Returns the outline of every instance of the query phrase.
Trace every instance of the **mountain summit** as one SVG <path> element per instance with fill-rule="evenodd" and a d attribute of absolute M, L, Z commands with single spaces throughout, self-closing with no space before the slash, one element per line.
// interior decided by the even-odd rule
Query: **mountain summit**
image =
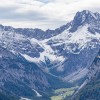
<path fill-rule="evenodd" d="M 100 27 L 100 23 L 99 25 L 100 21 L 100 14 L 98 13 L 91 13 L 93 12 L 86 10 L 81 11 L 83 12 L 77 12 L 75 16 L 73 21 L 72 22 L 72 28 L 70 30 L 71 32 L 75 32 L 79 26 L 81 26 L 87 24 L 91 27 L 90 28 Z"/>

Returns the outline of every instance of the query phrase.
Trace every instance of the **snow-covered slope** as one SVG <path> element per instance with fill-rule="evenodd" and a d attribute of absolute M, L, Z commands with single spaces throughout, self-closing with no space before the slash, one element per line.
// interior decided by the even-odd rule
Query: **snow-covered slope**
<path fill-rule="evenodd" d="M 100 27 L 98 23 L 99 23 L 100 19 L 97 14 L 98 13 L 94 13 L 87 11 L 82 11 L 77 13 L 69 28 L 68 28 L 60 34 L 58 35 L 45 40 L 42 41 L 44 41 L 51 47 L 58 56 L 63 56 L 65 59 L 61 66 L 54 67 L 51 71 L 51 73 L 56 74 L 56 75 L 64 77 L 64 79 L 68 79 L 65 81 L 71 80 L 69 79 L 73 80 L 82 78 L 87 74 L 88 70 L 88 67 L 92 62 L 100 46 Z M 87 70 L 85 73 L 80 75 L 79 72 L 84 72 L 84 69 Z M 80 69 L 81 69 L 81 71 L 77 71 Z M 95 32 L 90 32 L 93 31 Z M 78 74 L 75 74 L 76 73 Z"/>

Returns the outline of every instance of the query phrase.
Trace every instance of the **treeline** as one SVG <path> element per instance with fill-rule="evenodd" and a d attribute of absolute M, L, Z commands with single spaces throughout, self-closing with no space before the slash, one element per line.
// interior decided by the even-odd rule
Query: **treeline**
<path fill-rule="evenodd" d="M 2 92 L 0 92 L 0 100 L 17 100 L 19 99 L 12 96 L 6 94 Z"/>

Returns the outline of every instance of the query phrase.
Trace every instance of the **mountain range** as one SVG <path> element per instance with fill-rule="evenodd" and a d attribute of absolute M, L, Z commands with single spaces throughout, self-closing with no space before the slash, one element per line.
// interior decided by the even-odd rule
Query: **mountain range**
<path fill-rule="evenodd" d="M 40 29 L 18 28 L 12 28 L 14 27 L 0 25 L 0 92 L 3 92 L 4 94 L 8 94 L 15 97 L 17 99 L 21 98 L 22 99 L 26 98 L 40 100 L 50 100 L 50 98 L 53 94 L 53 91 L 56 89 L 63 88 L 67 88 L 78 85 L 79 87 L 73 96 L 73 97 L 77 97 L 76 94 L 81 95 L 77 93 L 87 84 L 91 83 L 91 82 L 94 78 L 96 73 L 99 73 L 98 61 L 95 59 L 100 58 L 100 56 L 98 53 L 100 49 L 100 14 L 96 12 L 96 13 L 86 10 L 84 10 L 80 12 L 77 12 L 73 20 L 62 26 L 61 27 L 54 30 L 49 30 L 44 31 Z M 80 100 L 87 100 L 83 99 L 78 99 Z M 100 100 L 98 99 L 93 99 L 94 100 Z M 95 76 L 98 77 L 99 74 Z M 87 99 L 88 100 L 92 100 L 91 99 Z"/>

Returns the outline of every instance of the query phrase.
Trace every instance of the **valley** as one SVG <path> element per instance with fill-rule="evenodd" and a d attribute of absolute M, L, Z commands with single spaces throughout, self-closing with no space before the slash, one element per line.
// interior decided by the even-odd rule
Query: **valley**
<path fill-rule="evenodd" d="M 98 75 L 95 74 L 100 72 L 99 66 L 100 66 L 98 62 L 99 60 L 95 62 L 96 57 L 100 58 L 98 53 L 100 49 L 100 14 L 96 12 L 96 13 L 86 10 L 84 10 L 80 12 L 77 12 L 72 21 L 68 22 L 67 24 L 60 27 L 54 30 L 50 30 L 44 31 L 40 29 L 20 28 L 14 28 L 10 26 L 6 26 L 0 25 L 0 92 L 2 92 L 3 90 L 4 95 L 10 95 L 7 97 L 13 97 L 18 100 L 20 99 L 25 100 L 23 99 L 36 100 L 66 100 L 72 98 L 79 98 L 79 100 L 84 100 L 86 99 L 81 99 L 75 94 L 82 95 L 77 93 L 86 85 L 86 89 L 88 84 Z M 85 81 L 87 83 L 84 85 Z M 95 82 L 99 84 L 100 84 L 99 82 Z M 82 93 L 86 91 L 85 89 Z"/>

